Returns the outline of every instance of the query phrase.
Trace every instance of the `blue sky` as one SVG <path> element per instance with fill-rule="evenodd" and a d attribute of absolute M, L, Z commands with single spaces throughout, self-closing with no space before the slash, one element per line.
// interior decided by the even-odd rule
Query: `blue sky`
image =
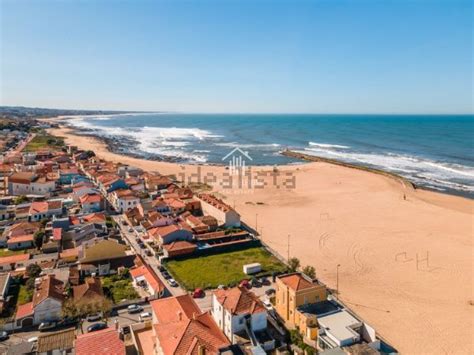
<path fill-rule="evenodd" d="M 0 104 L 68 108 L 209 112 L 421 113 L 464 113 L 473 111 L 472 92 L 473 22 L 471 1 L 444 0 L 407 1 L 403 0 L 251 1 L 131 1 L 47 1 L 1 0 L 1 80 Z"/>

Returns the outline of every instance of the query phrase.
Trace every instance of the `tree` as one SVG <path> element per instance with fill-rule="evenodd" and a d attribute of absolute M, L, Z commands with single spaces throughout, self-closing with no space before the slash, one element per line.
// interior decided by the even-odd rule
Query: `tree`
<path fill-rule="evenodd" d="M 40 230 L 41 231 L 37 231 L 34 235 L 34 242 L 37 248 L 38 249 L 40 249 L 42 247 L 44 239 L 45 234 L 44 231 Z"/>
<path fill-rule="evenodd" d="M 296 272 L 297 270 L 300 266 L 300 262 L 298 258 L 294 257 L 293 257 L 288 260 L 289 271 L 292 272 Z"/>
<path fill-rule="evenodd" d="M 302 271 L 303 273 L 312 279 L 315 279 L 316 277 L 316 271 L 314 267 L 309 265 L 307 266 L 305 266 Z"/>
<path fill-rule="evenodd" d="M 18 205 L 28 201 L 28 199 L 25 195 L 22 195 L 20 196 L 15 197 L 14 201 L 13 199 L 13 204 Z"/>
<path fill-rule="evenodd" d="M 91 299 L 82 299 L 78 301 L 71 297 L 66 300 L 63 304 L 62 309 L 62 313 L 63 317 L 75 318 L 79 318 L 81 330 L 82 332 L 82 319 L 91 314 L 95 314 L 100 312 L 106 320 L 112 309 L 112 302 L 108 299 L 104 297 L 95 297 Z"/>
<path fill-rule="evenodd" d="M 29 264 L 26 268 L 26 276 L 27 274 L 28 278 L 33 279 L 37 278 L 41 273 L 42 269 L 41 268 L 38 264 Z"/>

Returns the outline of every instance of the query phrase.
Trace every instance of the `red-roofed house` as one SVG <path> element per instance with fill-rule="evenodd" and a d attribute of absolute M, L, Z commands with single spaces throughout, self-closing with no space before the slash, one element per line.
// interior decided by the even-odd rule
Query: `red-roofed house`
<path fill-rule="evenodd" d="M 36 201 L 31 204 L 29 211 L 29 221 L 39 221 L 45 218 L 49 218 L 53 216 L 60 216 L 63 212 L 63 205 L 62 200 L 51 200 L 47 201 Z"/>
<path fill-rule="evenodd" d="M 15 254 L 17 255 L 13 255 L 2 257 L 0 257 L 0 272 L 15 270 L 15 269 L 20 268 L 26 267 L 27 262 L 30 258 L 30 254 Z"/>
<path fill-rule="evenodd" d="M 275 308 L 280 317 L 285 322 L 286 326 L 292 329 L 300 325 L 296 310 L 299 306 L 310 303 L 315 303 L 327 300 L 327 288 L 316 280 L 313 280 L 305 275 L 300 273 L 292 273 L 277 277 L 276 282 L 276 301 Z"/>
<path fill-rule="evenodd" d="M 216 218 L 220 225 L 223 225 L 227 227 L 240 227 L 240 215 L 230 206 L 221 200 L 210 194 L 203 194 L 198 194 L 198 198 L 201 202 L 202 209 L 204 213 L 212 216 Z"/>
<path fill-rule="evenodd" d="M 180 240 L 184 240 L 191 241 L 193 237 L 193 233 L 188 230 L 183 228 L 177 225 L 173 224 L 168 226 L 156 227 L 147 231 L 149 235 L 157 240 L 162 244 L 168 244 Z"/>
<path fill-rule="evenodd" d="M 33 297 L 32 302 L 19 307 L 15 316 L 16 326 L 20 327 L 28 325 L 37 325 L 42 322 L 59 320 L 62 316 L 62 304 L 65 298 L 64 291 L 65 293 L 64 284 L 61 280 L 56 279 L 54 275 L 49 274 L 41 277 L 35 280 L 35 288 L 33 292 Z"/>
<path fill-rule="evenodd" d="M 182 256 L 191 254 L 195 252 L 197 248 L 196 244 L 186 241 L 176 241 L 168 244 L 164 244 L 163 247 L 163 253 L 165 257 L 169 258 L 173 258 L 178 256 Z"/>
<path fill-rule="evenodd" d="M 84 213 L 98 212 L 104 209 L 104 204 L 103 199 L 101 195 L 97 193 L 89 193 L 82 195 L 79 199 L 79 200 L 81 204 L 81 208 Z"/>
<path fill-rule="evenodd" d="M 109 194 L 109 198 L 112 204 L 116 211 L 123 213 L 128 211 L 139 205 L 140 201 L 139 197 L 135 196 L 134 192 L 128 189 L 120 189 L 116 190 Z"/>
<path fill-rule="evenodd" d="M 150 270 L 147 266 L 143 265 L 135 268 L 130 269 L 130 274 L 133 280 L 134 286 L 144 286 L 150 295 L 153 296 L 159 297 L 163 296 L 165 290 L 165 286 L 152 270 Z"/>
<path fill-rule="evenodd" d="M 135 344 L 139 353 L 146 354 L 181 355 L 182 354 L 218 354 L 230 349 L 231 344 L 214 321 L 211 315 L 207 312 L 202 313 L 201 311 L 189 294 L 180 296 L 165 298 L 153 301 L 151 303 L 153 315 L 153 324 L 151 328 L 139 329 L 132 328 Z"/>
<path fill-rule="evenodd" d="M 27 235 L 23 235 L 12 237 L 8 239 L 7 244 L 9 250 L 18 250 L 32 248 L 34 245 L 34 236 L 33 234 L 29 234 Z"/>
<path fill-rule="evenodd" d="M 85 334 L 78 335 L 75 342 L 75 355 L 126 355 L 126 348 L 124 342 L 119 337 L 119 333 L 115 329 L 107 328 L 107 329 Z"/>
<path fill-rule="evenodd" d="M 40 176 L 35 173 L 31 172 L 17 172 L 8 177 L 8 193 L 11 195 L 26 195 L 30 194 L 43 195 L 49 195 L 55 188 L 56 184 L 56 180 L 45 177 Z"/>
<path fill-rule="evenodd" d="M 246 319 L 250 319 L 250 329 L 253 331 L 260 331 L 267 328 L 267 312 L 264 306 L 260 300 L 255 294 L 244 287 L 235 287 L 227 290 L 218 290 L 213 293 L 212 300 L 212 315 L 219 327 L 234 344 L 236 341 L 235 334 L 244 330 Z"/>

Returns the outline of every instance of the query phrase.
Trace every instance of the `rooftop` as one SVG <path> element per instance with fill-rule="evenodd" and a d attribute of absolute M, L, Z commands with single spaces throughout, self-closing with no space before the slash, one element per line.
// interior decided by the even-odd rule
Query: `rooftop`
<path fill-rule="evenodd" d="M 242 287 L 236 287 L 225 290 L 225 289 L 215 291 L 214 294 L 218 302 L 227 310 L 232 314 L 254 314 L 264 312 L 266 311 L 264 306 L 257 296 L 246 288 Z"/>
<path fill-rule="evenodd" d="M 294 291 L 298 291 L 318 286 L 323 286 L 316 281 L 311 279 L 305 275 L 300 273 L 294 273 L 290 274 L 284 275 L 278 277 L 283 283 Z"/>
<path fill-rule="evenodd" d="M 45 353 L 50 352 L 54 350 L 65 350 L 72 349 L 74 344 L 75 336 L 75 329 L 66 329 L 58 332 L 40 335 L 38 339 L 36 351 L 39 353 Z"/>
<path fill-rule="evenodd" d="M 112 328 L 108 328 L 103 330 L 97 331 L 90 333 L 78 335 L 75 344 L 76 355 L 92 355 L 90 354 L 98 355 L 102 354 L 107 355 L 126 355 L 126 350 L 124 342 L 120 340 L 118 332 Z"/>

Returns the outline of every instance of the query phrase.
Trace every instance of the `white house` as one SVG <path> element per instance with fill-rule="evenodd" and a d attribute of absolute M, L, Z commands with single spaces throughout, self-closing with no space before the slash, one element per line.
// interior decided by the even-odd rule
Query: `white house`
<path fill-rule="evenodd" d="M 251 332 L 261 331 L 267 329 L 267 312 L 263 304 L 255 294 L 244 287 L 236 287 L 226 290 L 218 290 L 213 293 L 212 300 L 212 307 L 211 312 L 215 321 L 219 327 L 229 339 L 233 343 L 235 343 L 235 334 L 247 330 Z"/>
<path fill-rule="evenodd" d="M 115 190 L 109 194 L 109 198 L 115 210 L 121 213 L 127 212 L 137 206 L 140 202 L 140 198 L 134 195 L 134 193 L 130 190 L 126 190 L 120 189 L 122 190 Z"/>
<path fill-rule="evenodd" d="M 61 216 L 63 212 L 63 204 L 62 200 L 58 199 L 57 200 L 39 201 L 34 202 L 30 205 L 29 214 L 29 220 L 33 222 L 40 221 L 45 218 L 50 218 L 54 216 Z"/>
<path fill-rule="evenodd" d="M 37 175 L 36 173 L 30 172 L 17 172 L 8 177 L 8 193 L 11 195 L 26 195 L 30 194 L 43 195 L 48 196 L 55 189 L 56 185 L 56 180 L 50 179 L 46 177 Z"/>
<path fill-rule="evenodd" d="M 32 302 L 19 306 L 16 313 L 15 318 L 17 327 L 22 327 L 41 324 L 40 323 L 48 321 L 56 321 L 62 318 L 61 312 L 63 302 L 65 298 L 65 293 L 64 284 L 61 280 L 56 279 L 54 275 L 48 275 L 37 278 L 35 281 L 35 288 L 33 292 L 33 297 Z"/>
<path fill-rule="evenodd" d="M 202 209 L 205 214 L 210 215 L 217 219 L 219 225 L 223 225 L 226 227 L 240 227 L 240 215 L 231 207 L 225 203 L 221 200 L 210 194 L 202 194 L 198 194 L 198 198 L 201 202 Z"/>

